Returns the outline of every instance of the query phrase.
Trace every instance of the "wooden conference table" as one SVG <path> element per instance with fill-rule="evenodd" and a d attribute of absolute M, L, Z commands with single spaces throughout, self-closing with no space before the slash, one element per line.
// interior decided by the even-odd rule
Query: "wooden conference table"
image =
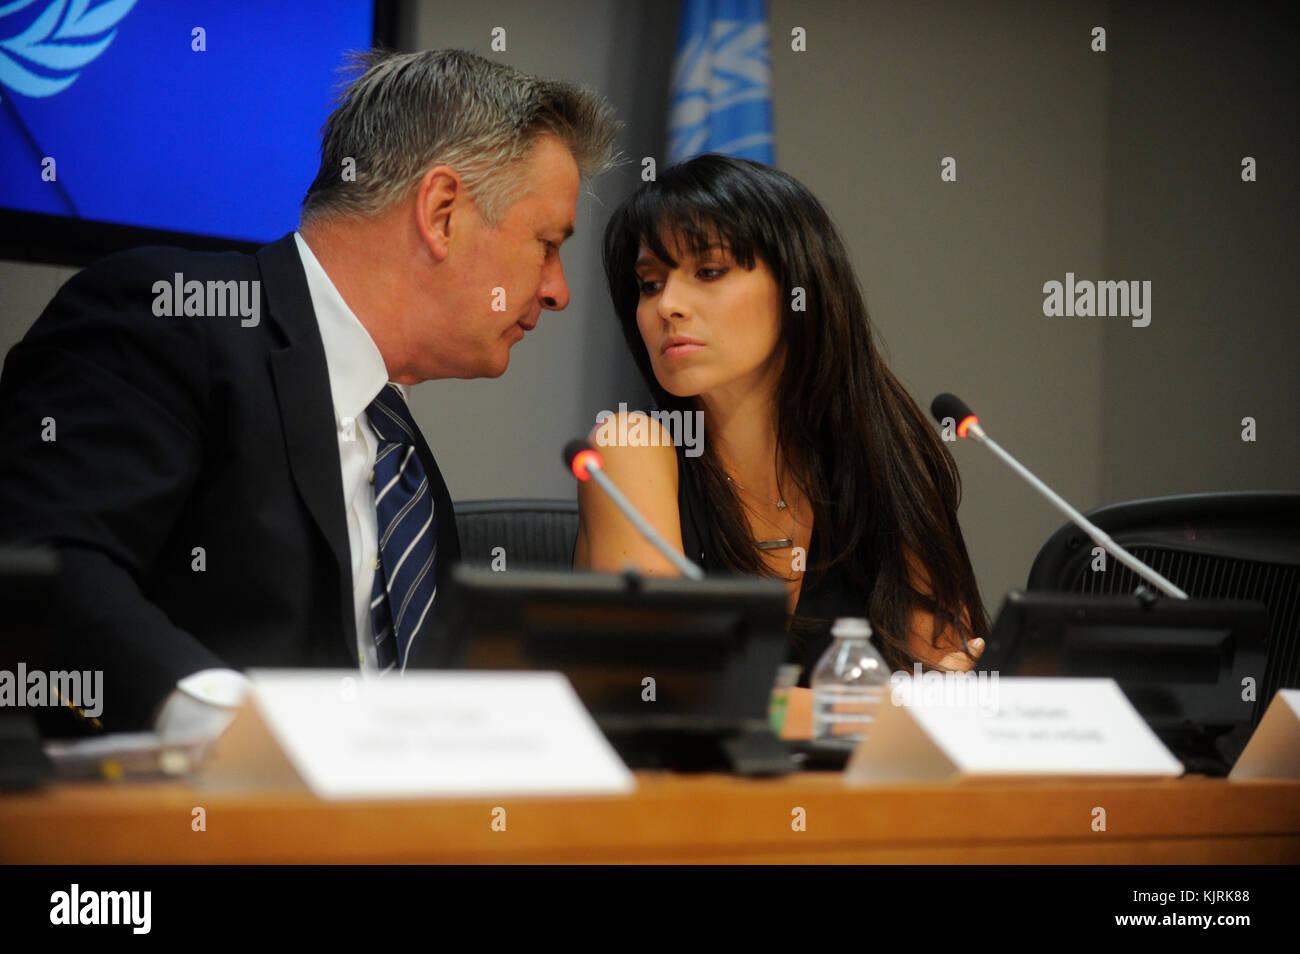
<path fill-rule="evenodd" d="M 80 864 L 606 862 L 663 863 L 855 863 L 1268 864 L 1300 862 L 1300 780 L 1237 782 L 1193 776 L 1172 780 L 1041 780 L 847 787 L 838 773 L 812 772 L 766 780 L 642 772 L 631 795 L 342 802 L 324 802 L 303 791 L 271 790 L 216 794 L 183 782 L 59 783 L 41 791 L 0 795 L 0 862 Z M 788 735 L 798 735 L 806 706 L 792 703 Z M 207 830 L 193 831 L 194 809 L 202 807 Z M 1105 810 L 1105 831 L 1093 830 L 1097 807 Z"/>

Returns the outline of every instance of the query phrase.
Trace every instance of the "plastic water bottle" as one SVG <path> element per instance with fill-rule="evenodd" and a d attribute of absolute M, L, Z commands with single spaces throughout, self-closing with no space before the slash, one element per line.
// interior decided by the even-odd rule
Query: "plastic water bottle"
<path fill-rule="evenodd" d="M 878 706 L 887 696 L 889 668 L 871 642 L 872 629 L 867 619 L 841 618 L 835 621 L 831 631 L 832 642 L 813 670 L 810 680 L 813 697 L 813 739 L 819 741 L 835 740 L 857 741 L 863 738 Z"/>

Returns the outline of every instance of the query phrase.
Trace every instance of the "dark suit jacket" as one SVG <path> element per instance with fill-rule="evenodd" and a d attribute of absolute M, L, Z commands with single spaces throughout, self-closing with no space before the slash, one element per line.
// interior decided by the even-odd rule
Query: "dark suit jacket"
<path fill-rule="evenodd" d="M 53 611 L 53 639 L 29 649 L 28 668 L 104 670 L 102 723 L 109 730 L 145 726 L 180 678 L 207 667 L 357 666 L 351 572 L 334 413 L 323 346 L 292 234 L 251 255 L 148 248 L 120 253 L 87 268 L 66 283 L 22 341 L 7 355 L 0 381 L 0 542 L 56 544 L 64 567 Z M 261 281 L 261 316 L 257 327 L 243 327 L 239 317 L 155 317 L 153 283 L 172 280 L 177 272 L 188 280 Z M 451 501 L 433 456 L 421 438 L 419 450 L 433 490 L 437 516 L 439 582 L 460 554 Z M 52 418 L 55 441 L 42 440 Z"/>

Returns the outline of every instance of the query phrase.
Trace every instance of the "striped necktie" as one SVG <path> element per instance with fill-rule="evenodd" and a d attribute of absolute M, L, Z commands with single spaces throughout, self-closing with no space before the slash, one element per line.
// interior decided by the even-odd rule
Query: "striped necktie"
<path fill-rule="evenodd" d="M 370 606 L 380 673 L 395 667 L 404 672 L 412 649 L 432 607 L 436 591 L 435 561 L 437 550 L 436 520 L 428 478 L 416 447 L 417 428 L 396 385 L 387 384 L 366 410 L 378 442 L 374 476 L 379 551 Z"/>

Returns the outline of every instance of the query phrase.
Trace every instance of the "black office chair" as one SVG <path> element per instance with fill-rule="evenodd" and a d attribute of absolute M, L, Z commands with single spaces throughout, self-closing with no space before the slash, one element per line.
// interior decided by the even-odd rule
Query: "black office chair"
<path fill-rule="evenodd" d="M 516 499 L 465 501 L 453 503 L 463 562 L 471 566 L 496 569 L 571 569 L 578 522 L 577 502 L 572 500 Z"/>
<path fill-rule="evenodd" d="M 1279 687 L 1300 688 L 1300 493 L 1260 491 L 1179 495 L 1113 504 L 1088 512 L 1086 516 L 1139 560 L 1151 566 L 1193 598 L 1258 600 L 1266 606 L 1270 620 L 1267 662 L 1254 715 L 1257 724 Z M 1103 573 L 1092 570 L 1094 542 L 1071 523 L 1060 528 L 1041 549 L 1032 566 L 1027 585 L 1029 590 L 1096 594 L 1128 594 L 1145 581 L 1108 555 Z"/>

